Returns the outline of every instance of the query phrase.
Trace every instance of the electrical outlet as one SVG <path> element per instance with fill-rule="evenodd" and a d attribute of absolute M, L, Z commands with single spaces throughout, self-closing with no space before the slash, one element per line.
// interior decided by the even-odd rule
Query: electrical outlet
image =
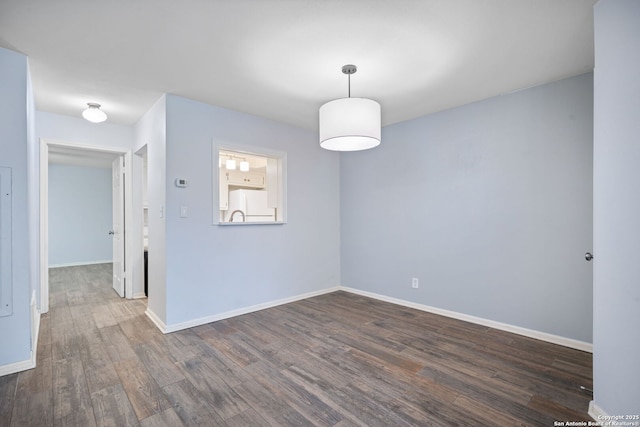
<path fill-rule="evenodd" d="M 412 278 L 412 288 L 419 288 L 419 282 L 418 278 Z"/>

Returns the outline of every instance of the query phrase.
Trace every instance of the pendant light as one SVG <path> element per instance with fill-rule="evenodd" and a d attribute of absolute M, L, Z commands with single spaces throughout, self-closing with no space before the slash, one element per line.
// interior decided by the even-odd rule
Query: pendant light
<path fill-rule="evenodd" d="M 250 165 L 248 161 L 244 160 L 240 162 L 240 166 L 239 167 L 240 171 L 245 172 L 249 172 L 250 168 Z"/>
<path fill-rule="evenodd" d="M 230 158 L 226 160 L 225 165 L 226 169 L 229 170 L 235 170 L 236 168 L 236 160 Z"/>
<path fill-rule="evenodd" d="M 94 103 L 87 103 L 88 108 L 83 111 L 82 116 L 87 120 L 93 123 L 98 123 L 103 122 L 107 119 L 107 115 L 104 111 L 100 110 L 100 104 Z"/>
<path fill-rule="evenodd" d="M 379 103 L 370 99 L 362 98 L 351 98 L 350 85 L 350 76 L 357 71 L 357 67 L 353 65 L 346 65 L 342 67 L 342 72 L 348 76 L 348 97 L 334 100 L 326 103 L 319 108 L 319 132 L 320 146 L 325 149 L 337 151 L 357 151 L 375 147 L 380 144 L 381 134 L 381 108 Z"/>

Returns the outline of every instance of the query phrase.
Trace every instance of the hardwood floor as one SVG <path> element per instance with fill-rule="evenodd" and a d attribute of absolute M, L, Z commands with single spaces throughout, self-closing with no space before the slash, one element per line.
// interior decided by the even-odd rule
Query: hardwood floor
<path fill-rule="evenodd" d="M 554 421 L 588 421 L 587 408 L 591 397 L 592 356 L 583 352 L 343 292 L 337 292 L 166 335 L 161 334 L 144 314 L 145 300 L 120 300 L 110 286 L 110 264 L 52 269 L 50 273 L 50 312 L 42 317 L 36 369 L 0 377 L 0 426 L 175 426 L 186 425 L 211 426 L 479 426 L 553 426 Z"/>

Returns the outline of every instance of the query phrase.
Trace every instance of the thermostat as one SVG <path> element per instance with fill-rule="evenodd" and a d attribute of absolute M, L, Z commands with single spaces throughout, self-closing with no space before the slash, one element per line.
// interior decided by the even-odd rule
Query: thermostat
<path fill-rule="evenodd" d="M 182 178 L 176 178 L 175 183 L 176 186 L 179 187 L 184 188 L 188 186 L 188 183 L 186 179 Z"/>

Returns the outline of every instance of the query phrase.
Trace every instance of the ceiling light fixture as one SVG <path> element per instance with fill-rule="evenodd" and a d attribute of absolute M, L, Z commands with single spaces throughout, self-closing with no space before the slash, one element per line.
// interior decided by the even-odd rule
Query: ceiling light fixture
<path fill-rule="evenodd" d="M 104 122 L 107 118 L 107 114 L 100 109 L 100 104 L 94 103 L 87 103 L 88 108 L 83 111 L 82 116 L 87 120 L 93 123 L 97 123 Z"/>
<path fill-rule="evenodd" d="M 240 171 L 247 172 L 250 170 L 250 165 L 248 161 L 244 160 L 240 162 L 240 166 L 239 167 Z"/>
<path fill-rule="evenodd" d="M 355 151 L 369 149 L 379 145 L 381 137 L 381 108 L 378 102 L 364 98 L 351 98 L 350 83 L 350 76 L 357 71 L 357 67 L 353 65 L 346 65 L 341 68 L 343 73 L 348 75 L 348 98 L 337 99 L 326 103 L 319 108 L 319 130 L 320 146 L 325 149 L 337 151 Z"/>

